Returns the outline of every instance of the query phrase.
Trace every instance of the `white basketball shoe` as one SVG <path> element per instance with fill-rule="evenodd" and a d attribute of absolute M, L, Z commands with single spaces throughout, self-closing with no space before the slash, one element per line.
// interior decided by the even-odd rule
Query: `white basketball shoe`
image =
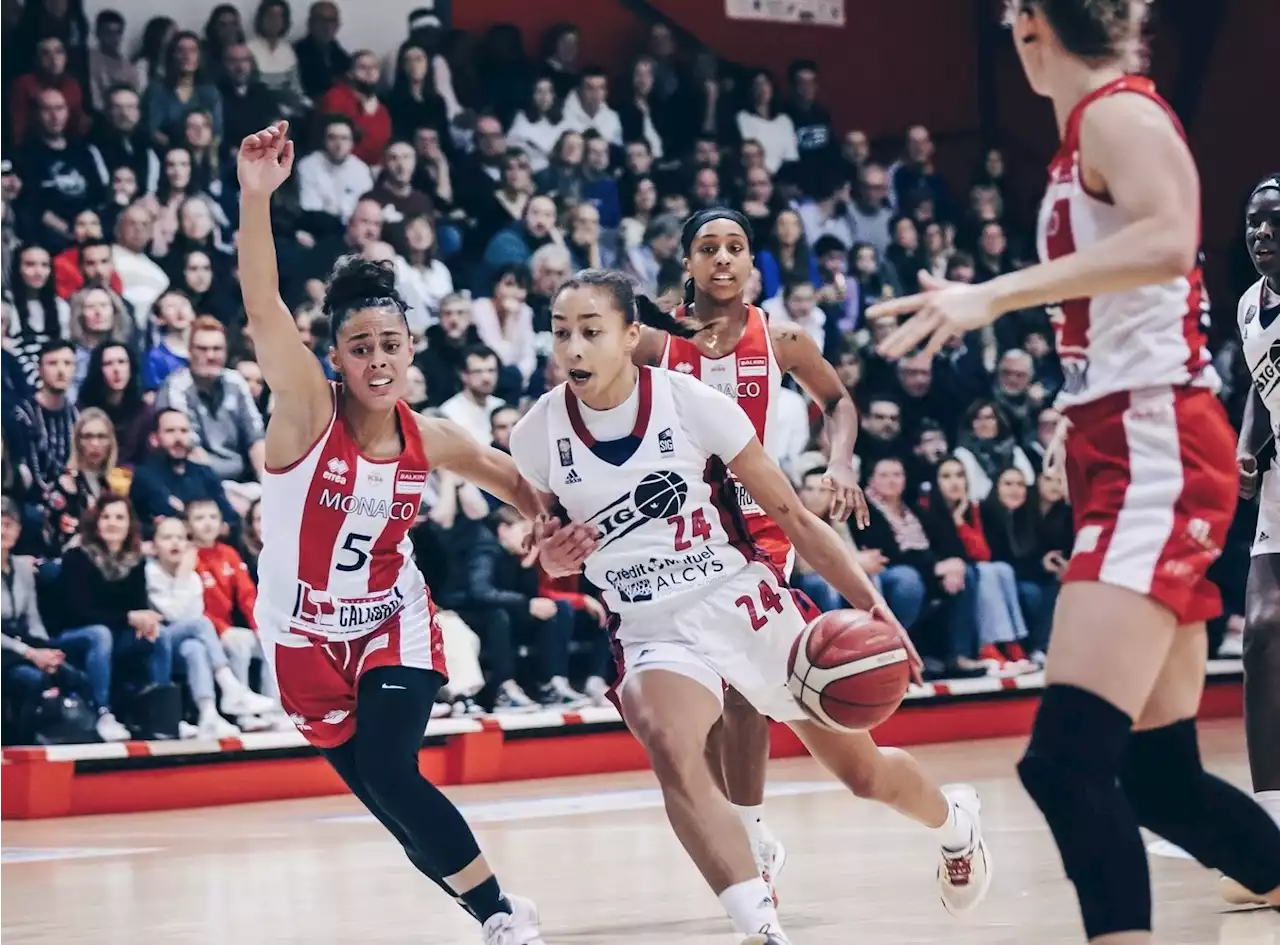
<path fill-rule="evenodd" d="M 753 934 L 742 940 L 741 945 L 791 945 L 790 939 L 780 932 L 767 932 L 761 933 Z"/>
<path fill-rule="evenodd" d="M 955 847 L 943 846 L 940 853 L 937 878 L 941 900 L 948 912 L 957 915 L 971 910 L 985 897 L 991 882 L 991 861 L 982 835 L 980 814 L 981 804 L 977 792 L 972 786 L 961 784 L 943 786 L 942 791 L 956 811 L 958 823 L 962 826 L 968 823 L 968 835 L 963 844 Z"/>
<path fill-rule="evenodd" d="M 497 913 L 485 921 L 482 928 L 484 939 L 484 945 L 545 945 L 539 931 L 539 918 L 536 905 L 530 900 L 506 893 L 505 898 L 512 911 L 508 913 Z"/>

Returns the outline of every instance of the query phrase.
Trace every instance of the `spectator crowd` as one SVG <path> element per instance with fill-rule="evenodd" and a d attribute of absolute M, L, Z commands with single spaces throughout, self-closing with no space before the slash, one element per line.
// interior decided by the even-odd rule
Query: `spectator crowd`
<path fill-rule="evenodd" d="M 617 71 L 581 61 L 578 28 L 564 23 L 535 38 L 498 23 L 481 36 L 446 29 L 429 9 L 410 13 L 403 42 L 389 50 L 345 49 L 337 6 L 315 1 L 297 26 L 288 0 L 262 0 L 250 23 L 230 3 L 214 6 L 199 33 L 159 16 L 142 25 L 137 49 L 124 50 L 125 18 L 108 8 L 87 22 L 80 0 L 28 0 L 4 33 L 3 214 L 3 673 L 6 738 L 39 737 L 41 701 L 54 689 L 79 698 L 102 740 L 154 735 L 215 737 L 287 725 L 254 629 L 264 426 L 273 406 L 246 329 L 236 277 L 236 149 L 243 135 L 287 117 L 300 157 L 273 207 L 282 292 L 302 338 L 329 373 L 327 325 L 318 308 L 336 259 L 352 253 L 393 262 L 415 347 L 409 398 L 414 409 L 440 414 L 503 451 L 524 408 L 562 379 L 550 358 L 550 297 L 577 268 L 618 267 L 654 297 L 681 286 L 680 227 L 691 211 L 723 203 L 742 210 L 756 229 L 754 303 L 810 333 L 860 407 L 856 455 L 872 514 L 865 531 L 832 522 L 918 642 L 933 677 L 1033 672 L 1043 662 L 1058 584 L 1071 550 L 1071 515 L 1062 478 L 1042 466 L 1060 418 L 1051 405 L 1062 378 L 1048 312 L 1024 311 L 951 344 L 941 355 L 888 361 L 874 351 L 887 326 L 864 320 L 868 304 L 918 289 L 918 272 L 976 283 L 1023 265 L 1034 248 L 1008 197 L 1002 151 L 987 149 L 964 190 L 937 172 L 929 129 L 912 125 L 900 141 L 872 142 L 863 130 L 833 126 L 817 64 L 799 59 L 783 77 L 721 61 L 706 48 L 682 45 L 663 22 L 637 37 L 638 55 Z M 452 679 L 437 713 L 509 712 L 602 701 L 612 672 L 603 604 L 579 579 L 551 581 L 521 549 L 529 525 L 473 485 L 433 472 L 412 538 L 443 620 Z M 822 420 L 798 388 L 785 390 L 777 458 L 812 513 L 831 521 Z M 801 560 L 793 581 L 826 610 L 844 606 L 837 593 Z M 1228 617 L 1223 653 L 1238 645 L 1239 616 Z M 1242 590 L 1225 577 L 1229 613 L 1239 615 Z"/>

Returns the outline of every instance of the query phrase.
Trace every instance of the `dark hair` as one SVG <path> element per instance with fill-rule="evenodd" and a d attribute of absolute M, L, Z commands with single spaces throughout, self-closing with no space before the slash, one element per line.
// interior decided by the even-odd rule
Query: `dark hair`
<path fill-rule="evenodd" d="M 262 36 L 261 27 L 267 13 L 273 7 L 281 8 L 283 12 L 283 22 L 282 37 L 287 37 L 291 29 L 292 24 L 291 7 L 286 0 L 261 0 L 254 17 L 254 31 L 257 35 Z"/>
<path fill-rule="evenodd" d="M 816 75 L 820 70 L 816 61 L 809 59 L 799 59 L 791 62 L 788 68 L 788 79 L 790 83 L 794 83 L 799 73 L 803 71 L 813 71 Z"/>
<path fill-rule="evenodd" d="M 1150 4 L 1148 0 L 1009 0 L 1006 17 L 1011 19 L 1021 12 L 1028 12 L 1033 8 L 1038 9 L 1049 22 L 1063 47 L 1069 53 L 1087 61 L 1103 61 L 1119 58 L 1125 61 L 1126 68 L 1136 69 L 1141 67 L 1143 50 L 1141 35 Z"/>
<path fill-rule="evenodd" d="M 502 280 L 508 278 L 514 279 L 518 286 L 528 292 L 532 285 L 532 276 L 528 265 L 523 262 L 506 262 L 494 272 L 490 288 L 490 296 Z"/>
<path fill-rule="evenodd" d="M 197 86 L 204 83 L 204 48 L 198 35 L 194 31 L 178 31 L 172 36 L 166 49 L 164 58 L 165 68 L 164 80 L 171 87 L 175 87 L 179 77 L 177 65 L 178 59 L 178 48 L 183 41 L 189 40 L 195 43 L 197 50 L 197 63 L 193 83 Z"/>
<path fill-rule="evenodd" d="M 326 287 L 322 310 L 329 320 L 331 338 L 336 339 L 342 324 L 351 313 L 366 308 L 396 308 L 404 319 L 407 306 L 397 290 L 394 268 L 390 262 L 369 260 L 357 255 L 349 255 L 338 258 Z"/>
<path fill-rule="evenodd" d="M 142 406 L 142 379 L 138 357 L 131 346 L 123 342 L 107 341 L 95 347 L 91 353 L 85 379 L 80 388 L 76 406 L 81 410 L 91 407 L 97 407 L 111 413 L 108 403 L 108 391 L 103 372 L 103 361 L 108 350 L 117 348 L 124 351 L 129 363 L 130 377 L 122 393 L 122 399 L 118 409 L 123 415 L 131 417 Z"/>
<path fill-rule="evenodd" d="M 746 216 L 737 210 L 721 206 L 704 209 L 691 215 L 684 225 L 681 234 L 681 245 L 683 254 L 686 258 L 690 255 L 692 244 L 701 228 L 708 223 L 718 219 L 726 219 L 739 225 L 745 234 L 750 251 L 754 245 L 754 234 L 750 223 Z M 687 305 L 693 304 L 696 286 L 693 278 L 685 280 L 683 301 Z M 672 332 L 682 337 L 691 337 L 692 330 Z"/>
<path fill-rule="evenodd" d="M 462 363 L 465 367 L 469 359 L 473 358 L 487 359 L 492 358 L 497 359 L 497 354 L 489 346 L 482 344 L 468 346 L 463 353 Z"/>
<path fill-rule="evenodd" d="M 102 9 L 95 18 L 95 31 L 100 30 L 105 26 L 112 25 L 123 27 L 125 24 L 125 20 L 122 14 L 116 10 L 112 9 Z"/>
<path fill-rule="evenodd" d="M 175 407 L 165 407 L 156 411 L 152 424 L 151 433 L 156 434 L 159 430 L 161 422 L 164 416 L 171 414 L 177 414 L 188 419 L 185 411 Z"/>
<path fill-rule="evenodd" d="M 427 66 L 422 88 L 424 104 L 431 105 L 431 99 L 438 94 L 436 89 L 432 61 L 432 53 L 422 41 L 410 39 L 401 44 L 396 52 L 393 86 L 393 94 L 408 102 L 410 90 L 408 74 L 404 67 L 404 57 L 406 52 L 414 48 L 422 52 L 427 61 Z"/>
<path fill-rule="evenodd" d="M 141 544 L 141 535 L 139 518 L 129 498 L 121 495 L 104 492 L 97 504 L 89 507 L 82 517 L 80 528 L 81 546 L 91 545 L 103 546 L 98 531 L 98 523 L 103 513 L 110 505 L 121 504 L 125 506 L 129 519 L 128 531 L 122 550 L 126 554 L 135 554 L 139 552 Z"/>
<path fill-rule="evenodd" d="M 783 291 L 783 295 L 784 301 L 789 300 L 798 289 L 804 287 L 815 289 L 813 282 L 809 278 L 790 279 L 784 284 Z"/>
<path fill-rule="evenodd" d="M 76 350 L 75 346 L 68 340 L 60 338 L 53 338 L 41 345 L 38 356 L 38 362 L 42 364 L 45 357 L 50 354 L 64 350 L 69 351 L 74 355 Z"/>
<path fill-rule="evenodd" d="M 563 119 L 563 101 L 556 88 L 556 77 L 548 70 L 538 74 L 530 85 L 528 97 L 522 109 L 525 116 L 530 123 L 534 123 L 541 117 L 534 102 L 535 92 L 538 83 L 544 81 L 551 83 L 553 94 L 553 102 L 546 115 L 548 121 L 552 126 L 560 124 Z"/>
<path fill-rule="evenodd" d="M 596 288 L 608 293 L 617 309 L 623 314 L 625 324 L 639 323 L 668 333 L 678 337 L 690 338 L 697 334 L 697 329 L 677 319 L 670 313 L 663 310 L 651 299 L 644 295 L 637 294 L 631 278 L 619 271 L 595 268 L 589 268 L 580 271 L 561 285 L 551 300 L 553 307 L 560 294 L 567 290 L 587 287 Z"/>
<path fill-rule="evenodd" d="M 353 135 L 354 141 L 358 143 L 361 137 L 360 132 L 351 118 L 347 115 L 336 113 L 327 113 L 322 118 L 320 124 L 320 128 L 322 135 L 327 132 L 330 127 L 334 125 L 342 125 L 350 129 Z"/>
<path fill-rule="evenodd" d="M 92 237 L 77 245 L 77 258 L 79 262 L 83 261 L 85 251 L 91 248 L 100 247 L 105 247 L 110 251 L 112 243 L 104 238 L 100 237 Z"/>
<path fill-rule="evenodd" d="M 137 53 L 133 58 L 133 62 L 146 61 L 148 68 L 148 75 L 162 59 L 164 52 L 162 45 L 165 34 L 170 29 L 176 27 L 176 23 L 172 18 L 164 16 L 156 16 L 148 20 L 144 26 Z"/>

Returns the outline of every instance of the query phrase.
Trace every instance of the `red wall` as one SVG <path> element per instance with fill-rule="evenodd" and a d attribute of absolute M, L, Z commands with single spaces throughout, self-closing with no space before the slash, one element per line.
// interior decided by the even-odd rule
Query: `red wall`
<path fill-rule="evenodd" d="M 848 22 L 842 29 L 726 20 L 722 0 L 652 0 L 653 5 L 729 60 L 766 66 L 781 80 L 790 61 L 807 57 L 820 63 L 824 100 L 833 113 L 838 131 L 862 127 L 890 157 L 907 125 L 921 122 L 930 128 L 939 146 L 939 164 L 958 189 L 966 184 L 982 145 L 978 94 L 979 44 L 975 22 L 995 24 L 1000 4 L 992 0 L 896 0 L 892 4 L 847 0 Z M 1275 122 L 1274 42 L 1280 31 L 1280 7 L 1275 0 L 1238 0 L 1230 6 L 1203 84 L 1198 112 L 1187 132 L 1202 171 L 1205 245 L 1209 254 L 1210 290 L 1218 310 L 1234 312 L 1234 293 L 1240 291 L 1241 215 L 1243 201 L 1258 178 L 1280 166 L 1280 123 Z M 642 42 L 644 25 L 616 0 L 526 0 L 520 3 L 454 3 L 456 26 L 477 31 L 500 19 L 520 26 L 533 53 L 544 29 L 558 21 L 575 22 L 582 30 L 583 59 L 621 73 Z M 1043 191 L 1043 169 L 1057 142 L 1051 109 L 1027 88 L 1008 37 L 995 35 L 993 48 L 996 94 L 996 141 L 1006 149 L 1020 203 L 1033 206 Z M 1194 5 L 1205 0 L 1160 0 L 1155 9 L 1163 15 L 1153 40 L 1153 75 L 1162 88 L 1170 89 L 1191 44 L 1202 41 Z M 1251 97 L 1266 102 L 1269 115 L 1247 105 Z"/>

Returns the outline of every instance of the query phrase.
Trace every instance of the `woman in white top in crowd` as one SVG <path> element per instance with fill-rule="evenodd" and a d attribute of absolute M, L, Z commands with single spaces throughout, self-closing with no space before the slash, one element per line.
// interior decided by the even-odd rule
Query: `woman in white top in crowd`
<path fill-rule="evenodd" d="M 196 571 L 197 551 L 189 541 L 185 522 L 177 518 L 163 518 L 156 526 L 154 541 L 155 556 L 148 559 L 146 565 L 147 592 L 151 605 L 166 620 L 159 633 L 171 638 L 174 650 L 186 667 L 187 682 L 198 709 L 198 736 L 206 738 L 235 737 L 241 730 L 225 716 L 246 716 L 280 711 L 273 700 L 249 690 L 232 673 L 213 624 L 204 614 L 204 588 L 202 579 Z M 215 700 L 215 680 L 222 693 L 220 707 Z"/>
<path fill-rule="evenodd" d="M 477 298 L 472 305 L 472 321 L 483 343 L 494 351 L 503 365 L 520 371 L 523 384 L 527 384 L 537 364 L 532 308 L 525 302 L 531 284 L 528 266 L 521 264 L 508 264 L 498 271 L 490 298 Z"/>
<path fill-rule="evenodd" d="M 569 129 L 563 118 L 562 103 L 557 97 L 554 84 L 550 77 L 542 77 L 535 81 L 530 99 L 525 108 L 517 113 L 507 134 L 507 141 L 510 146 L 520 148 L 528 154 L 532 172 L 536 173 L 547 167 L 552 153 L 562 134 Z"/>
<path fill-rule="evenodd" d="M 405 220 L 402 234 L 398 235 L 393 243 L 404 265 L 397 264 L 397 280 L 421 302 L 428 323 L 435 321 L 443 299 L 455 291 L 451 270 L 437 257 L 438 247 L 435 222 L 427 215 L 421 214 Z"/>
<path fill-rule="evenodd" d="M 307 107 L 309 101 L 302 88 L 297 57 L 292 45 L 287 38 L 291 28 L 291 9 L 286 0 L 261 0 L 254 18 L 254 36 L 246 44 L 254 58 L 260 80 L 274 95 L 288 113 Z"/>
<path fill-rule="evenodd" d="M 739 131 L 743 140 L 756 140 L 764 147 L 765 165 L 770 174 L 775 174 L 784 162 L 799 160 L 798 148 L 795 130 L 791 118 L 779 110 L 774 101 L 774 84 L 766 70 L 755 71 L 749 83 L 745 107 L 738 111 L 736 118 Z"/>

